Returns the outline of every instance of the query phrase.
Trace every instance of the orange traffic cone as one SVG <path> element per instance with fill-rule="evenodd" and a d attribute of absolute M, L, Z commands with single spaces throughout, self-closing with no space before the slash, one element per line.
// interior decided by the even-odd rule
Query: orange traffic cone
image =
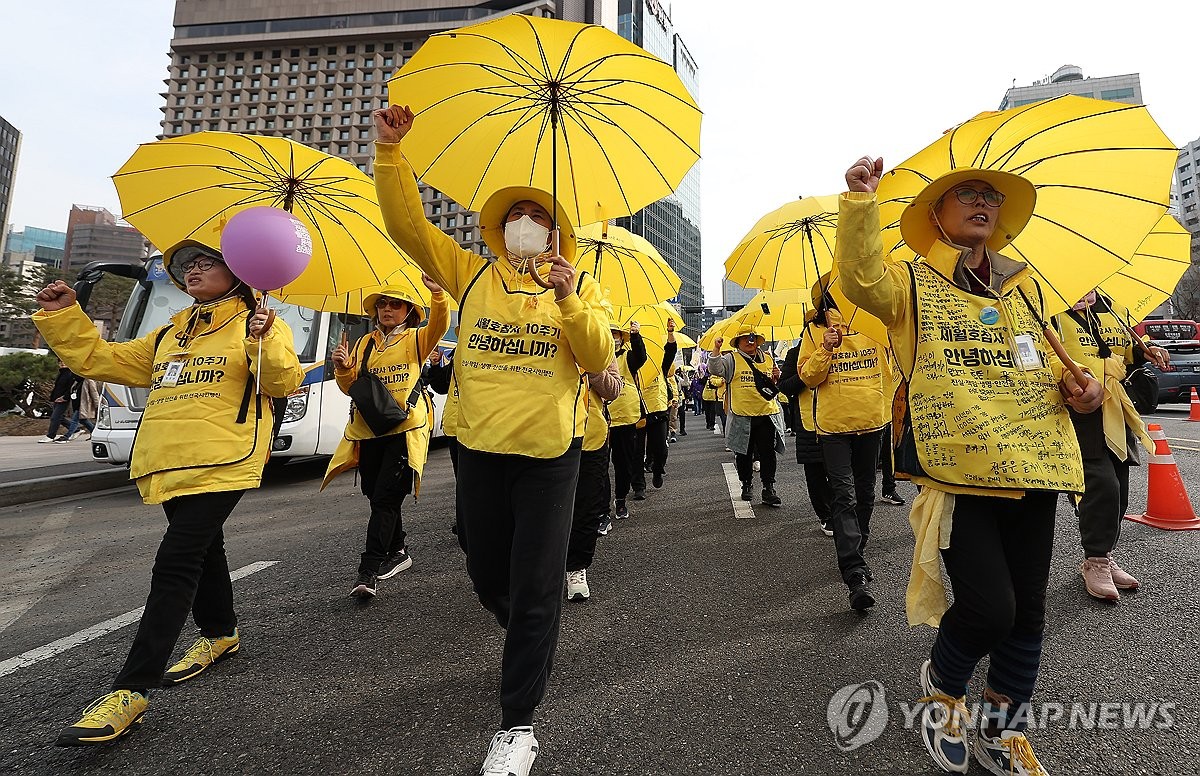
<path fill-rule="evenodd" d="M 1200 422 L 1200 396 L 1198 396 L 1197 390 L 1194 386 L 1191 390 L 1190 412 L 1188 420 L 1191 421 Z"/>
<path fill-rule="evenodd" d="M 1148 501 L 1145 515 L 1126 515 L 1126 519 L 1161 529 L 1172 530 L 1200 529 L 1200 519 L 1196 515 L 1162 427 L 1157 424 L 1151 424 L 1146 427 L 1150 438 L 1154 440 L 1156 449 L 1150 457 L 1149 466 Z"/>

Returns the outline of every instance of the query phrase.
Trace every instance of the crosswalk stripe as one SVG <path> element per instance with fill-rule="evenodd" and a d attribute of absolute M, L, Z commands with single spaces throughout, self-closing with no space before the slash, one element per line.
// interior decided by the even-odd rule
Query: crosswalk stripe
<path fill-rule="evenodd" d="M 755 515 L 749 503 L 741 500 L 741 483 L 734 463 L 724 463 L 722 465 L 725 475 L 735 518 L 742 519 L 754 519 Z"/>

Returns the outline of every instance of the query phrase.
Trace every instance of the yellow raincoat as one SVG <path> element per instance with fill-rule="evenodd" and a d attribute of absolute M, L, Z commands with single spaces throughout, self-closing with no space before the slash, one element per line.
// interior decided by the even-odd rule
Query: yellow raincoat
<path fill-rule="evenodd" d="M 76 374 L 107 382 L 151 388 L 132 451 L 130 471 L 146 504 L 160 504 L 175 497 L 258 487 L 269 455 L 273 416 L 269 397 L 282 398 L 299 389 L 305 375 L 294 351 L 292 330 L 278 316 L 261 343 L 246 335 L 246 319 L 251 313 L 242 299 L 234 297 L 195 305 L 173 315 L 162 336 L 163 328 L 136 340 L 118 343 L 103 341 L 90 318 L 76 305 L 54 312 L 38 311 L 31 317 L 49 346 Z M 173 361 L 185 362 L 174 385 L 162 384 Z M 256 371 L 260 373 L 262 396 L 253 392 Z M 244 421 L 237 421 L 247 396 L 249 400 Z"/>

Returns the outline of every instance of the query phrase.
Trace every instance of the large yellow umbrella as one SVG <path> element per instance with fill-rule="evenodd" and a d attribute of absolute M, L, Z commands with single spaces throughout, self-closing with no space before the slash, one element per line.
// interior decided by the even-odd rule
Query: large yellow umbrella
<path fill-rule="evenodd" d="M 681 348 L 680 333 L 685 324 L 681 316 L 669 303 L 662 303 L 626 307 L 614 306 L 613 311 L 614 318 L 624 330 L 628 331 L 630 324 L 635 321 L 639 324 L 641 334 L 647 350 L 648 357 L 646 362 L 639 371 L 639 378 L 642 385 L 648 384 L 661 370 L 661 362 L 665 354 L 665 347 L 667 339 L 667 320 L 674 321 L 677 345 Z"/>
<path fill-rule="evenodd" d="M 647 240 L 622 228 L 601 223 L 574 229 L 578 247 L 574 264 L 579 269 L 591 273 L 602 288 L 606 299 L 616 306 L 625 307 L 655 304 L 676 296 L 680 287 L 681 279 Z"/>
<path fill-rule="evenodd" d="M 363 286 L 380 284 L 408 260 L 387 236 L 372 180 L 351 163 L 281 137 L 255 136 L 223 132 L 203 132 L 142 144 L 113 177 L 126 219 L 162 250 L 188 239 L 216 247 L 225 223 L 235 214 L 249 207 L 268 206 L 286 209 L 306 225 L 313 239 L 313 258 L 302 276 L 282 289 L 283 294 L 314 294 L 336 297 Z"/>
<path fill-rule="evenodd" d="M 403 141 L 404 152 L 420 179 L 449 195 L 467 209 L 478 210 L 494 191 L 519 184 L 554 193 L 575 227 L 627 215 L 671 193 L 699 157 L 700 111 L 671 65 L 603 27 L 514 14 L 499 19 L 432 35 L 388 83 L 390 103 L 409 106 L 419 118 Z"/>
<path fill-rule="evenodd" d="M 1134 325 L 1169 298 L 1183 275 L 1191 264 L 1190 255 L 1191 234 L 1171 215 L 1165 214 L 1142 242 L 1129 265 L 1104 281 L 1098 286 L 1103 293 L 1128 310 L 1129 316 L 1128 325 Z"/>
<path fill-rule="evenodd" d="M 725 262 L 726 277 L 742 287 L 774 290 L 787 289 L 808 289 L 833 266 L 838 206 L 838 196 L 819 196 L 796 200 L 762 217 L 742 240 Z"/>
<path fill-rule="evenodd" d="M 421 270 L 409 261 L 407 263 L 386 279 L 384 283 L 365 287 L 337 295 L 301 294 L 279 294 L 280 301 L 300 307 L 331 313 L 360 316 L 371 316 L 374 310 L 367 310 L 364 306 L 364 299 L 384 288 L 397 288 L 407 291 L 426 308 L 432 303 L 429 290 L 421 280 Z"/>
<path fill-rule="evenodd" d="M 952 129 L 922 151 L 885 173 L 877 189 L 885 246 L 896 259 L 913 259 L 914 251 L 903 243 L 900 230 L 901 216 L 927 184 L 943 174 L 962 168 L 979 168 L 1014 173 L 1034 184 L 1037 204 L 1029 223 L 1003 252 L 1028 264 L 1039 280 L 1046 298 L 1047 316 L 1064 311 L 1109 276 L 1125 268 L 1144 237 L 1166 212 L 1177 150 L 1143 107 L 1069 95 L 1003 111 L 984 113 Z"/>

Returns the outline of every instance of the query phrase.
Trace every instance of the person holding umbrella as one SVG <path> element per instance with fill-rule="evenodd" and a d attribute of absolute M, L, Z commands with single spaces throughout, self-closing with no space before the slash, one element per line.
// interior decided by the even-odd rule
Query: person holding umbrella
<path fill-rule="evenodd" d="M 406 253 L 460 304 L 459 341 L 455 367 L 459 398 L 457 427 L 459 450 L 457 493 L 466 545 L 468 572 L 479 599 L 506 631 L 501 676 L 501 723 L 484 760 L 483 772 L 527 774 L 539 748 L 532 726 L 536 709 L 544 695 L 558 639 L 568 542 L 586 418 L 588 385 L 584 374 L 606 372 L 615 355 L 600 286 L 586 273 L 578 274 L 570 260 L 576 250 L 571 225 L 557 202 L 543 190 L 517 186 L 496 190 L 483 205 L 479 218 L 484 241 L 498 258 L 494 262 L 464 249 L 425 218 L 417 180 L 399 145 L 414 124 L 414 114 L 405 106 L 375 111 L 376 144 L 375 179 L 387 232 Z M 550 266 L 548 281 L 535 276 L 539 260 Z"/>
<path fill-rule="evenodd" d="M 645 408 L 639 391 L 637 376 L 648 357 L 638 321 L 630 321 L 627 332 L 614 323 L 611 328 L 617 365 L 623 384 L 620 394 L 609 405 L 611 458 L 614 472 L 614 517 L 621 520 L 629 517 L 627 498 L 630 490 L 640 479 L 644 498 L 644 475 L 643 462 L 638 456 L 638 425 L 642 423 Z"/>
<path fill-rule="evenodd" d="M 935 762 L 946 771 L 966 773 L 971 759 L 965 733 L 967 684 L 981 658 L 990 657 L 981 724 L 972 749 L 989 773 L 1045 775 L 1025 735 L 1029 707 L 1040 666 L 1045 628 L 1045 608 L 1058 492 L 1081 492 L 1084 472 L 1067 407 L 1084 414 L 1097 410 L 1104 394 L 1100 382 L 1087 374 L 1079 381 L 1046 343 L 1041 289 L 1027 265 L 1000 253 L 1031 219 L 1037 194 L 1031 182 L 1016 174 L 980 168 L 955 168 L 928 183 L 905 209 L 900 226 L 905 243 L 923 258 L 913 263 L 885 261 L 876 191 L 884 168 L 882 160 L 863 157 L 846 172 L 847 193 L 841 195 L 836 253 L 841 289 L 849 300 L 880 319 L 888 328 L 897 361 L 909 384 L 906 422 L 897 465 L 923 487 L 911 510 L 917 547 L 907 596 L 909 623 L 940 624 L 930 657 L 919 670 L 927 704 L 922 715 L 922 740 Z M 938 561 L 939 550 L 955 593 L 948 610 Z"/>
<path fill-rule="evenodd" d="M 783 503 L 774 488 L 777 470 L 777 453 L 784 451 L 782 409 L 777 399 L 778 390 L 775 386 L 781 374 L 768 349 L 760 347 L 766 344 L 750 324 L 742 324 L 733 331 L 733 352 L 722 355 L 723 338 L 717 337 L 708 362 L 709 375 L 726 380 L 729 386 L 730 415 L 727 430 L 728 448 L 735 453 L 735 463 L 742 486 L 741 500 L 752 501 L 753 462 L 759 461 L 762 486 L 762 503 L 777 508 Z"/>
<path fill-rule="evenodd" d="M 250 288 L 235 277 L 217 250 L 188 241 L 164 252 L 163 265 L 170 279 L 196 301 L 192 306 L 175 314 L 166 325 L 140 339 L 122 343 L 104 341 L 66 283 L 57 280 L 36 294 L 41 310 L 31 317 L 46 341 L 77 374 L 108 382 L 150 388 L 129 467 L 145 504 L 162 504 L 168 525 L 156 555 L 145 609 L 128 656 L 110 691 L 88 707 L 79 721 L 59 733 L 59 746 L 85 746 L 115 741 L 142 721 L 151 688 L 187 681 L 240 650 L 232 587 L 224 546 L 223 526 L 245 491 L 258 487 L 272 446 L 272 398 L 283 398 L 299 388 L 304 377 L 287 324 L 260 307 Z M 202 634 L 180 661 L 167 670 L 168 660 L 190 611 Z"/>
<path fill-rule="evenodd" d="M 421 477 L 428 450 L 431 415 L 423 394 L 422 367 L 450 326 L 449 303 L 440 286 L 425 274 L 422 279 L 432 295 L 428 323 L 419 329 L 426 312 L 410 291 L 402 286 L 385 286 L 363 299 L 363 309 L 372 313 L 376 328 L 359 339 L 351 350 L 343 342 L 331 353 L 337 385 L 342 392 L 352 396 L 352 385 L 364 374 L 372 375 L 383 383 L 396 406 L 407 410 L 407 417 L 389 429 L 374 429 L 360 408 L 353 407 L 344 436 L 328 466 L 322 489 L 342 472 L 357 466 L 362 492 L 371 502 L 365 544 L 351 596 L 370 599 L 376 595 L 378 580 L 387 580 L 412 566 L 401 515 L 402 502 L 408 494 L 419 494 Z"/>
<path fill-rule="evenodd" d="M 668 434 L 671 408 L 668 387 L 673 379 L 671 370 L 677 350 L 673 318 L 666 318 L 666 341 L 663 355 L 654 378 L 649 383 L 640 386 L 642 402 L 646 410 L 646 424 L 637 430 L 637 447 L 640 463 L 645 463 L 634 475 L 635 500 L 645 499 L 645 473 L 652 473 L 652 486 L 657 490 L 664 485 L 665 469 L 668 453 Z"/>
<path fill-rule="evenodd" d="M 1134 345 L 1124 311 L 1116 312 L 1112 300 L 1093 290 L 1069 310 L 1055 317 L 1054 324 L 1068 353 L 1076 361 L 1087 366 L 1093 374 L 1103 375 L 1105 392 L 1101 412 L 1082 414 L 1071 409 L 1071 419 L 1076 431 L 1083 459 L 1085 489 L 1078 503 L 1079 528 L 1084 557 L 1080 569 L 1086 591 L 1094 598 L 1114 602 L 1120 599 L 1119 590 L 1137 590 L 1140 585 L 1138 580 L 1119 566 L 1112 557 L 1128 505 L 1129 468 L 1140 463 L 1139 442 L 1151 455 L 1156 449 L 1122 383 L 1129 365 L 1135 365 L 1142 354 Z M 1147 349 L 1159 368 L 1165 368 L 1170 358 L 1165 349 L 1154 347 Z"/>

